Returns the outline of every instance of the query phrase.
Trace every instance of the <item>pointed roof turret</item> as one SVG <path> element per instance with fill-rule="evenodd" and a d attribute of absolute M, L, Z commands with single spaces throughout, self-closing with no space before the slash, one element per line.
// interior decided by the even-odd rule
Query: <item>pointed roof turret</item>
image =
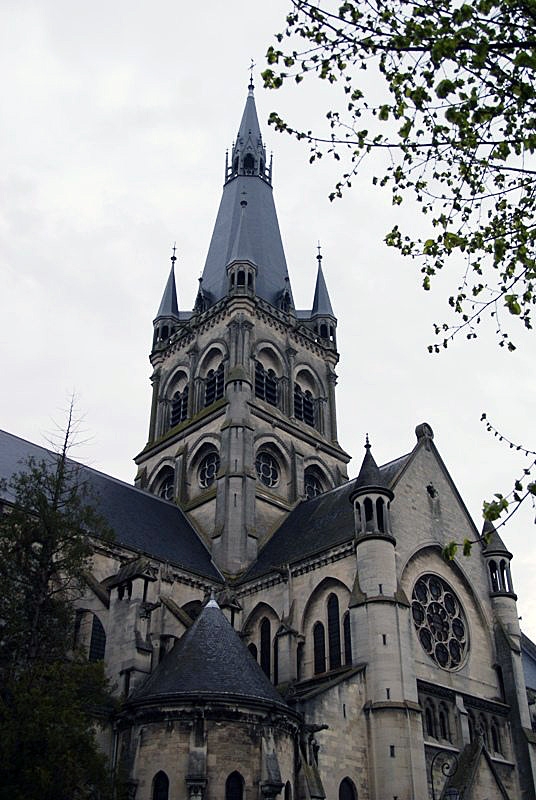
<path fill-rule="evenodd" d="M 272 172 L 271 165 L 267 166 L 266 151 L 262 139 L 256 110 L 253 86 L 250 82 L 245 106 L 236 140 L 232 148 L 230 162 L 227 167 L 222 197 L 203 273 L 203 289 L 212 304 L 227 296 L 229 288 L 226 268 L 231 261 L 246 260 L 254 263 L 257 268 L 255 294 L 277 307 L 286 287 L 285 281 L 288 271 L 273 197 L 271 181 Z M 247 207 L 241 205 L 245 200 Z"/>
<path fill-rule="evenodd" d="M 171 257 L 171 269 L 157 314 L 155 321 L 161 318 L 179 318 L 179 314 L 175 278 L 174 269 L 176 258 L 176 248 L 174 244 L 173 249 L 173 253 Z"/>
<path fill-rule="evenodd" d="M 484 541 L 484 550 L 486 555 L 498 554 L 511 558 L 512 554 L 508 550 L 492 522 L 488 520 L 485 520 L 482 531 L 482 537 Z"/>
<path fill-rule="evenodd" d="M 322 269 L 322 257 L 319 243 L 317 256 L 318 266 L 317 277 L 311 316 L 329 316 L 335 319 Z"/>
<path fill-rule="evenodd" d="M 366 452 L 358 475 L 354 483 L 354 490 L 368 489 L 381 490 L 383 493 L 392 494 L 386 483 L 378 466 L 371 452 L 371 446 L 367 433 L 365 447 Z"/>
<path fill-rule="evenodd" d="M 188 629 L 141 687 L 132 695 L 131 702 L 135 704 L 165 700 L 169 701 L 193 697 L 197 700 L 210 699 L 258 702 L 290 710 L 250 653 L 224 615 L 215 599 L 211 597 L 194 624 Z"/>

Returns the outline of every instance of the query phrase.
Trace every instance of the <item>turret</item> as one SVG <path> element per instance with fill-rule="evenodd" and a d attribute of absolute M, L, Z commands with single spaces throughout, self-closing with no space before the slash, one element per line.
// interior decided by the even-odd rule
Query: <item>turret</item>
<path fill-rule="evenodd" d="M 336 332 L 337 320 L 333 312 L 330 299 L 322 269 L 322 257 L 319 244 L 317 257 L 318 263 L 317 277 L 311 315 L 315 332 L 322 341 L 323 344 L 331 343 L 336 349 Z"/>
<path fill-rule="evenodd" d="M 495 613 L 507 632 L 519 639 L 520 635 L 517 607 L 517 597 L 513 590 L 510 566 L 512 555 L 506 547 L 492 522 L 485 521 L 482 531 L 482 537 L 483 547 L 482 554 L 485 560 L 487 571 L 490 595 Z"/>
<path fill-rule="evenodd" d="M 400 637 L 400 631 L 409 629 L 409 603 L 398 586 L 395 552 L 396 542 L 391 530 L 390 505 L 394 497 L 372 455 L 368 435 L 365 444 L 366 453 L 350 496 L 354 509 L 357 572 L 350 608 L 352 651 L 373 668 L 367 671 L 367 698 L 365 706 L 371 732 L 371 758 L 384 766 L 374 773 L 371 796 L 384 799 L 397 795 L 401 799 L 427 797 L 424 758 L 417 743 L 422 741 L 422 724 L 416 683 L 411 670 L 412 657 L 409 642 Z"/>
<path fill-rule="evenodd" d="M 390 516 L 390 504 L 394 497 L 393 492 L 387 487 L 371 452 L 371 446 L 367 435 L 365 447 L 366 451 L 359 474 L 355 481 L 350 498 L 354 508 L 355 533 L 358 547 L 359 578 L 361 590 L 367 594 L 378 595 L 384 594 L 394 595 L 396 588 L 396 575 L 394 549 L 395 541 L 391 531 Z"/>
<path fill-rule="evenodd" d="M 166 346 L 170 338 L 177 328 L 179 321 L 179 315 L 174 270 L 176 258 L 176 249 L 174 245 L 171 260 L 171 269 L 157 314 L 153 322 L 154 331 L 153 340 L 153 351 L 158 348 Z"/>

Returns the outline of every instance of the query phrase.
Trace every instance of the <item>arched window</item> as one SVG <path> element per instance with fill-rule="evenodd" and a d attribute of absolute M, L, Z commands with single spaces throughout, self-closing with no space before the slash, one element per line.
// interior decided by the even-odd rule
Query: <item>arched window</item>
<path fill-rule="evenodd" d="M 500 733 L 499 727 L 495 719 L 492 719 L 490 727 L 492 748 L 495 753 L 502 753 Z"/>
<path fill-rule="evenodd" d="M 341 782 L 339 789 L 339 800 L 357 800 L 357 792 L 353 783 L 350 779 L 346 777 Z"/>
<path fill-rule="evenodd" d="M 284 800 L 292 800 L 292 789 L 291 785 L 289 781 L 287 781 L 285 785 L 284 794 Z"/>
<path fill-rule="evenodd" d="M 381 532 L 385 532 L 385 506 L 383 498 L 378 498 L 376 502 L 376 507 L 378 530 Z"/>
<path fill-rule="evenodd" d="M 223 397 L 224 381 L 224 366 L 222 361 L 216 370 L 211 369 L 207 374 L 205 381 L 205 408 Z"/>
<path fill-rule="evenodd" d="M 243 800 L 243 795 L 244 781 L 240 773 L 234 770 L 227 778 L 225 788 L 225 800 Z"/>
<path fill-rule="evenodd" d="M 174 497 L 175 482 L 175 478 L 173 470 L 169 467 L 165 472 L 158 489 L 158 495 L 163 499 L 167 500 L 172 501 Z"/>
<path fill-rule="evenodd" d="M 296 672 L 297 678 L 299 681 L 302 677 L 303 665 L 303 661 L 305 646 L 305 642 L 299 642 L 297 646 L 296 657 Z"/>
<path fill-rule="evenodd" d="M 245 157 L 243 162 L 244 166 L 244 170 L 246 174 L 252 174 L 255 168 L 255 161 L 253 156 L 251 153 L 247 153 Z"/>
<path fill-rule="evenodd" d="M 333 593 L 328 596 L 327 607 L 328 629 L 329 665 L 330 669 L 334 669 L 341 666 L 341 648 L 340 627 L 339 602 L 336 595 Z"/>
<path fill-rule="evenodd" d="M 271 626 L 268 618 L 264 617 L 260 624 L 260 665 L 269 679 L 271 675 Z"/>
<path fill-rule="evenodd" d="M 317 470 L 313 467 L 306 467 L 304 474 L 304 492 L 307 499 L 311 499 L 319 495 L 323 492 L 323 486 Z"/>
<path fill-rule="evenodd" d="M 169 788 L 169 779 L 165 772 L 159 771 L 155 776 L 153 780 L 153 787 L 152 800 L 168 800 Z"/>
<path fill-rule="evenodd" d="M 266 370 L 262 364 L 257 361 L 255 365 L 255 396 L 265 401 L 274 406 L 278 405 L 278 384 L 275 372 L 271 369 Z"/>
<path fill-rule="evenodd" d="M 275 458 L 268 451 L 262 450 L 257 454 L 255 464 L 258 478 L 263 484 L 269 488 L 275 487 L 279 482 L 279 466 Z"/>
<path fill-rule="evenodd" d="M 496 563 L 493 559 L 489 563 L 489 570 L 491 586 L 493 592 L 497 592 L 500 590 L 499 581 L 499 576 Z"/>
<path fill-rule="evenodd" d="M 435 723 L 434 715 L 434 710 L 431 704 L 428 704 L 425 709 L 425 715 L 424 719 L 425 723 L 425 730 L 427 737 L 432 738 L 436 738 Z"/>
<path fill-rule="evenodd" d="M 297 383 L 294 390 L 294 415 L 296 419 L 301 420 L 312 427 L 316 426 L 315 425 L 314 401 L 310 390 L 303 391 Z"/>
<path fill-rule="evenodd" d="M 88 659 L 92 662 L 95 662 L 104 660 L 106 641 L 106 636 L 104 628 L 102 624 L 96 615 L 93 615 L 91 636 Z"/>
<path fill-rule="evenodd" d="M 188 385 L 186 385 L 182 391 L 178 391 L 174 393 L 171 403 L 170 422 L 170 427 L 174 427 L 187 418 L 188 400 Z"/>
<path fill-rule="evenodd" d="M 248 649 L 255 660 L 257 661 L 258 653 L 256 645 L 253 642 L 248 645 Z"/>
<path fill-rule="evenodd" d="M 313 628 L 314 669 L 314 673 L 317 674 L 322 673 L 326 671 L 325 633 L 324 626 L 321 622 L 316 622 Z"/>
<path fill-rule="evenodd" d="M 343 626 L 344 648 L 344 662 L 346 666 L 352 664 L 352 647 L 351 636 L 350 615 L 347 611 L 343 619 Z"/>
<path fill-rule="evenodd" d="M 440 738 L 447 741 L 451 741 L 450 729 L 449 720 L 448 710 L 444 704 L 440 704 L 438 715 L 439 721 L 439 728 Z"/>
<path fill-rule="evenodd" d="M 468 715 L 467 722 L 468 720 L 469 736 L 471 744 L 475 739 L 475 721 L 474 716 L 472 712 L 469 712 Z"/>
<path fill-rule="evenodd" d="M 510 578 L 508 566 L 507 562 L 504 560 L 500 560 L 500 569 L 501 587 L 503 591 L 508 592 L 512 591 L 510 583 Z"/>
<path fill-rule="evenodd" d="M 371 528 L 369 523 L 373 523 L 374 518 L 373 503 L 371 499 L 368 496 L 364 501 L 365 521 L 367 530 Z"/>

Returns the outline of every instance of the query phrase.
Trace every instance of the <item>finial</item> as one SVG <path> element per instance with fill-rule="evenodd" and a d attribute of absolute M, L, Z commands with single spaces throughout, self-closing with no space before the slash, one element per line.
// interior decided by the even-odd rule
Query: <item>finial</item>
<path fill-rule="evenodd" d="M 318 241 L 317 250 L 318 250 L 317 259 L 319 263 L 319 266 L 321 266 L 322 259 L 321 248 L 320 240 Z"/>
<path fill-rule="evenodd" d="M 371 448 L 370 442 L 369 440 L 369 436 L 367 432 L 366 437 L 365 449 L 370 450 Z"/>
<path fill-rule="evenodd" d="M 251 61 L 249 69 L 250 73 L 250 81 L 248 87 L 249 93 L 252 97 L 254 88 L 253 77 L 253 70 L 256 65 L 255 64 L 253 58 L 249 59 Z"/>
<path fill-rule="evenodd" d="M 175 242 L 172 249 L 173 250 L 171 258 L 172 266 L 173 268 L 176 260 L 177 260 L 176 257 L 176 242 Z"/>
<path fill-rule="evenodd" d="M 214 589 L 212 587 L 211 591 L 210 598 L 206 606 L 208 608 L 219 608 L 219 606 L 216 600 L 215 595 Z"/>

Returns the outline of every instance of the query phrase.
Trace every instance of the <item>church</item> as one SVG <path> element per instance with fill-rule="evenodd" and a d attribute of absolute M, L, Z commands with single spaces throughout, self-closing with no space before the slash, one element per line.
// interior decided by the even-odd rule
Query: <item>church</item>
<path fill-rule="evenodd" d="M 416 424 L 414 449 L 379 467 L 367 436 L 358 477 L 348 480 L 349 455 L 338 441 L 336 399 L 337 323 L 323 274 L 321 253 L 310 309 L 296 309 L 273 197 L 272 161 L 266 156 L 251 82 L 236 139 L 226 159 L 223 192 L 193 310 L 184 310 L 177 301 L 175 254 L 154 323 L 150 356 L 152 393 L 147 443 L 135 458 L 138 473 L 132 486 L 84 466 L 82 470 L 116 539 L 98 542 L 85 594 L 77 606 L 76 639 L 91 660 L 102 660 L 122 702 L 113 721 L 98 734 L 113 768 L 124 770 L 132 800 L 438 800 L 529 800 L 536 797 L 536 646 L 521 633 L 510 571 L 511 555 L 491 523 L 477 530 L 441 457 L 429 424 Z M 8 478 L 26 457 L 50 458 L 44 449 L 0 431 L 0 476 Z M 444 560 L 443 547 L 466 538 L 478 541 L 471 556 Z"/>

